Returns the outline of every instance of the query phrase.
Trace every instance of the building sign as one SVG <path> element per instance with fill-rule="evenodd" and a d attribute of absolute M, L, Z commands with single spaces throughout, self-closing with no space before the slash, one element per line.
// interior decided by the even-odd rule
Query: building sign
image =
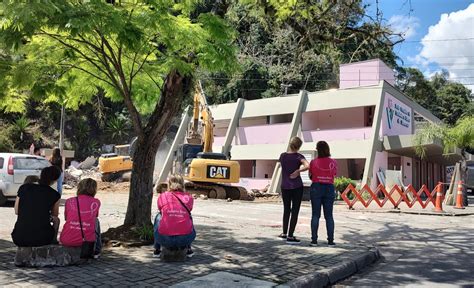
<path fill-rule="evenodd" d="M 383 127 L 382 134 L 387 136 L 396 135 L 403 135 L 412 134 L 412 109 L 398 100 L 386 92 L 385 97 L 383 115 L 382 119 L 383 123 L 382 127 Z"/>

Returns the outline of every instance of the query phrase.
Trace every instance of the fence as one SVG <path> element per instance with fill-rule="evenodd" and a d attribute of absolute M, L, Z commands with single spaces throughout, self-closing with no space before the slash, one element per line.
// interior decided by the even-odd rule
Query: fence
<path fill-rule="evenodd" d="M 358 201 L 367 209 L 372 202 L 376 202 L 379 207 L 383 207 L 388 201 L 392 204 L 394 208 L 398 208 L 403 201 L 410 209 L 418 202 L 424 210 L 431 202 L 435 206 L 436 193 L 442 191 L 442 183 L 438 183 L 438 184 L 433 191 L 430 191 L 425 184 L 417 191 L 411 184 L 403 190 L 397 184 L 388 192 L 382 184 L 377 187 L 375 191 L 372 191 L 366 183 L 359 191 L 351 184 L 347 187 L 341 195 L 341 197 L 348 205 L 350 210 Z M 349 199 L 350 192 L 354 195 L 354 199 Z"/>

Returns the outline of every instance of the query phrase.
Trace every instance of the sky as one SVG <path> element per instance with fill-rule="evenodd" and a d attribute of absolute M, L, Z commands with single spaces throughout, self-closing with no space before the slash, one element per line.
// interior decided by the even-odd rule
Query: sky
<path fill-rule="evenodd" d="M 450 80 L 462 83 L 474 92 L 474 0 L 379 0 L 379 10 L 383 13 L 384 23 L 390 25 L 393 31 L 403 33 L 406 41 L 393 47 L 395 52 L 401 59 L 398 63 L 406 67 L 418 67 L 428 78 L 442 69 L 446 69 L 450 74 Z M 371 5 L 366 12 L 373 17 L 376 13 L 376 0 L 366 0 L 365 3 Z"/>

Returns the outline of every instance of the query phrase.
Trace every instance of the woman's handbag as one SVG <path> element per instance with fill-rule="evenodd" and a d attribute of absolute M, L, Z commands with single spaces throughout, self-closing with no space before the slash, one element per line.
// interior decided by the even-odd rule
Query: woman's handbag
<path fill-rule="evenodd" d="M 84 232 L 83 231 L 80 209 L 78 197 L 76 197 L 78 212 L 80 226 L 82 238 L 81 252 L 80 257 L 82 259 L 89 259 L 93 258 L 95 245 L 95 242 L 86 241 Z"/>

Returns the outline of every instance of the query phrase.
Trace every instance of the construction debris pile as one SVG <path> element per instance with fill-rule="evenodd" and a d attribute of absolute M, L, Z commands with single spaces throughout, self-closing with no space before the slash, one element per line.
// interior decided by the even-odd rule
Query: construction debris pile
<path fill-rule="evenodd" d="M 86 159 L 80 163 L 73 161 L 69 167 L 65 169 L 64 178 L 64 189 L 71 189 L 76 186 L 82 179 L 87 178 L 91 178 L 99 182 L 101 178 L 101 174 L 98 170 L 99 167 L 95 166 L 97 158 L 91 156 Z"/>
<path fill-rule="evenodd" d="M 251 189 L 248 193 L 248 197 L 252 199 L 254 198 L 265 197 L 277 197 L 280 195 L 277 193 L 272 193 L 268 192 L 270 185 L 267 185 L 265 188 L 261 189 Z"/>

